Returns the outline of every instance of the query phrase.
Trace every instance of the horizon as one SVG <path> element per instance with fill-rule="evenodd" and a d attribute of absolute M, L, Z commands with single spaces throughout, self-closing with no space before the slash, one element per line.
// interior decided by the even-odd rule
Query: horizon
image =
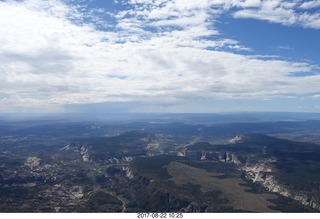
<path fill-rule="evenodd" d="M 210 124 L 246 122 L 264 122 L 287 121 L 309 121 L 313 120 L 315 121 L 320 120 L 320 113 L 314 112 L 239 112 L 193 113 L 141 113 L 137 112 L 131 113 L 102 113 L 98 114 L 82 113 L 45 113 L 41 114 L 37 113 L 0 113 L 0 121 L 7 122 L 13 121 L 20 122 L 36 121 L 58 122 L 108 122 L 113 122 L 128 123 L 135 122 L 176 123 L 194 123 L 203 124 L 207 123 Z"/>
<path fill-rule="evenodd" d="M 319 50 L 320 29 L 319 2 L 315 0 L 303 1 L 273 0 L 269 1 L 249 0 L 244 1 L 236 0 L 221 1 L 217 0 L 198 0 L 194 1 L 176 0 L 143 1 L 139 0 L 115 0 L 103 2 L 96 0 L 55 0 L 51 1 L 29 0 L 5 0 L 0 2 L 0 62 L 0 114 L 66 114 L 75 113 L 93 115 L 104 113 L 209 113 L 264 112 L 293 112 L 320 113 L 320 67 Z"/>

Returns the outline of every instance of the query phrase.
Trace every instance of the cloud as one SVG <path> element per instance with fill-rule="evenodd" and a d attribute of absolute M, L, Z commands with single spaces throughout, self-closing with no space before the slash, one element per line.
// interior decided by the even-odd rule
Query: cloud
<path fill-rule="evenodd" d="M 312 95 L 311 98 L 316 99 L 320 99 L 320 94 L 315 94 L 317 95 Z"/>
<path fill-rule="evenodd" d="M 320 7 L 320 1 L 318 0 L 310 0 L 312 1 L 307 1 L 302 3 L 300 7 L 303 9 L 309 9 L 316 8 Z"/>
<path fill-rule="evenodd" d="M 24 0 L 26 1 L 0 1 L 0 8 L 0 63 L 0 106 L 51 107 L 89 103 L 139 102 L 157 104 L 172 104 L 211 99 L 244 99 L 283 97 L 287 95 L 301 95 L 318 91 L 319 74 L 306 77 L 293 77 L 289 74 L 297 72 L 313 72 L 316 67 L 306 63 L 291 62 L 279 60 L 275 57 L 270 58 L 237 54 L 240 50 L 250 50 L 234 39 L 221 38 L 219 31 L 215 27 L 215 23 L 219 16 L 231 7 L 240 9 L 234 16 L 250 17 L 250 10 L 254 10 L 258 7 L 265 12 L 258 19 L 267 17 L 271 20 L 273 8 L 280 11 L 280 21 L 293 12 L 284 11 L 284 4 L 263 3 L 259 1 L 229 1 L 229 5 L 222 1 L 149 0 L 145 1 L 135 0 L 127 1 L 125 9 L 108 14 L 111 20 L 106 21 L 108 29 L 103 25 L 100 14 L 104 14 L 106 9 L 101 10 L 99 15 L 92 12 L 99 9 L 84 10 L 85 6 L 75 4 L 69 5 L 61 1 Z"/>
<path fill-rule="evenodd" d="M 239 2 L 237 1 L 232 5 L 235 7 L 233 15 L 236 18 L 250 18 L 264 20 L 274 23 L 277 23 L 288 26 L 299 26 L 307 28 L 320 29 L 320 14 L 316 11 L 311 11 L 307 9 L 315 9 L 320 7 L 320 1 L 310 1 L 306 2 L 302 1 L 294 1 L 272 0 L 268 0 L 266 1 L 254 1 L 254 4 L 251 5 L 247 2 L 252 2 L 250 1 Z"/>
<path fill-rule="evenodd" d="M 295 50 L 293 48 L 287 45 L 280 45 L 282 46 L 277 46 L 276 49 L 279 50 Z"/>

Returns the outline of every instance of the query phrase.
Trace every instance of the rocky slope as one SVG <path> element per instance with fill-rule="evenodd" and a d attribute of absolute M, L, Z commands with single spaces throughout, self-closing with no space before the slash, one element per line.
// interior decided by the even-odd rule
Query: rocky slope
<path fill-rule="evenodd" d="M 153 136 L 136 132 L 130 132 L 117 136 L 101 138 L 93 138 L 73 140 L 67 145 L 60 150 L 63 151 L 68 151 L 79 155 L 84 162 L 92 162 L 115 163 L 126 162 L 131 161 L 133 157 L 146 156 L 148 151 L 148 147 L 153 140 Z"/>
<path fill-rule="evenodd" d="M 296 185 L 280 176 L 284 173 L 283 170 L 278 168 L 279 164 L 284 165 L 281 162 L 282 157 L 278 155 L 278 151 L 283 149 L 277 139 L 266 138 L 255 135 L 237 135 L 237 136 L 227 141 L 226 145 L 211 145 L 207 143 L 199 143 L 185 148 L 181 151 L 178 152 L 178 156 L 183 156 L 200 160 L 217 160 L 223 162 L 233 163 L 237 165 L 239 169 L 243 171 L 246 177 L 255 183 L 259 183 L 269 191 L 277 193 L 289 198 L 291 198 L 300 202 L 304 205 L 308 206 L 317 210 L 320 210 L 319 194 L 317 195 L 320 191 L 317 191 L 317 194 L 302 189 L 298 189 Z M 282 144 L 288 144 L 288 141 L 283 141 Z M 269 143 L 275 145 L 264 145 Z M 279 145 L 275 144 L 276 141 Z M 287 156 L 290 156 L 289 152 Z"/>

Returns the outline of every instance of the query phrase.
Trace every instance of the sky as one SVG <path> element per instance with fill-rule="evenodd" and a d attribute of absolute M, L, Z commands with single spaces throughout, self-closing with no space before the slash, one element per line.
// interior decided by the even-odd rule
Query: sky
<path fill-rule="evenodd" d="M 174 113 L 254 112 L 258 111 L 285 112 L 320 112 L 320 0 L 184 0 L 49 0 L 0 0 L 0 113 L 70 113 L 74 112 L 107 113 L 111 112 Z"/>

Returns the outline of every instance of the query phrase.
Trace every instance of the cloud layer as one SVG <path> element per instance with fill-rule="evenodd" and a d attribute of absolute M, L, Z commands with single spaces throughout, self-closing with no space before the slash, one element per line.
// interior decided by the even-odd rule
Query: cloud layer
<path fill-rule="evenodd" d="M 274 59 L 262 59 L 252 56 L 241 55 L 240 51 L 251 51 L 234 39 L 221 38 L 219 30 L 215 28 L 215 24 L 223 13 L 230 13 L 236 18 L 254 18 L 287 25 L 297 25 L 302 27 L 320 29 L 319 13 L 311 13 L 309 9 L 319 8 L 319 1 L 265 1 L 253 0 L 242 1 L 196 0 L 192 1 L 182 0 L 134 0 L 113 2 L 120 9 L 111 11 L 106 8 L 89 8 L 84 4 L 80 5 L 73 1 L 51 1 L 31 0 L 17 1 L 0 1 L 0 105 L 4 109 L 10 110 L 10 106 L 37 107 L 49 107 L 75 104 L 113 102 L 140 102 L 158 104 L 172 104 L 211 99 L 256 99 L 280 97 L 293 97 L 312 94 L 319 91 L 320 76 L 317 72 L 318 67 L 303 62 L 297 63 Z M 292 77 L 292 73 L 314 72 L 304 77 Z"/>
<path fill-rule="evenodd" d="M 234 12 L 233 16 L 236 18 L 251 18 L 265 20 L 273 23 L 277 23 L 289 26 L 293 26 L 295 25 L 304 27 L 309 28 L 320 29 L 320 13 L 309 9 L 314 9 L 318 10 L 320 6 L 320 0 L 302 1 L 297 0 L 293 1 L 273 0 L 259 1 L 261 0 L 252 0 L 236 3 L 234 5 L 240 8 Z"/>

